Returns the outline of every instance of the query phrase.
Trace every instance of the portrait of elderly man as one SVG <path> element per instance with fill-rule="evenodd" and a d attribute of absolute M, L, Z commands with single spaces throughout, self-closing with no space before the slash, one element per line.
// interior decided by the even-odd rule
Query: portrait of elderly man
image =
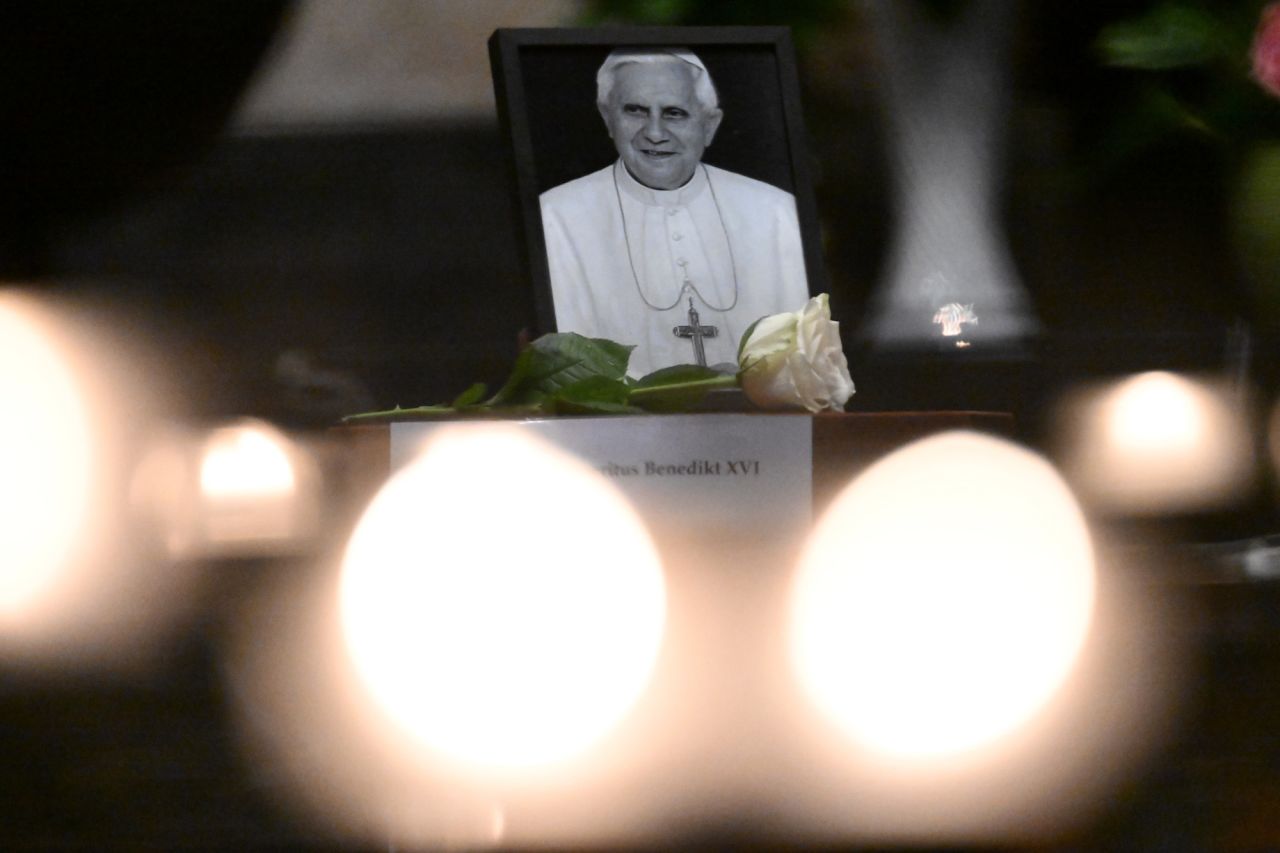
<path fill-rule="evenodd" d="M 685 49 L 637 48 L 612 51 L 597 72 L 597 105 L 619 158 L 607 167 L 542 192 L 540 203 L 557 329 L 635 345 L 629 371 L 638 376 L 667 365 L 700 362 L 735 366 L 740 335 L 760 316 L 799 308 L 809 296 L 804 255 L 794 195 L 767 183 L 702 162 L 724 118 L 712 78 L 699 58 Z"/>

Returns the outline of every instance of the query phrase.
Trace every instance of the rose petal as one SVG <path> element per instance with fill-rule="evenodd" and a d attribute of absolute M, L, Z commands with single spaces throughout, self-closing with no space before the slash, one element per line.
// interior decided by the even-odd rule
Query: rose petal
<path fill-rule="evenodd" d="M 826 408 L 841 409 L 854 391 L 841 343 L 838 323 L 831 321 L 828 295 L 822 294 L 810 299 L 799 312 L 773 315 L 759 321 L 743 349 L 740 381 L 749 399 L 757 405 L 768 408 L 802 407 L 814 413 Z"/>
<path fill-rule="evenodd" d="M 1262 10 L 1252 46 L 1252 69 L 1255 80 L 1271 94 L 1280 97 L 1280 4 L 1272 3 Z"/>
<path fill-rule="evenodd" d="M 741 363 L 745 364 L 771 354 L 791 348 L 794 342 L 796 323 L 799 315 L 791 313 L 782 313 L 765 317 L 757 322 L 743 349 Z"/>

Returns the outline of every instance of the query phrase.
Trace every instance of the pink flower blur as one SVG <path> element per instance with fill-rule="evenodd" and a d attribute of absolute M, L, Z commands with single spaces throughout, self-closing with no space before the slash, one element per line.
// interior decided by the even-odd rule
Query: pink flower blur
<path fill-rule="evenodd" d="M 1280 3 L 1272 3 L 1263 8 L 1252 47 L 1252 60 L 1253 76 L 1260 85 L 1274 96 L 1280 97 Z"/>

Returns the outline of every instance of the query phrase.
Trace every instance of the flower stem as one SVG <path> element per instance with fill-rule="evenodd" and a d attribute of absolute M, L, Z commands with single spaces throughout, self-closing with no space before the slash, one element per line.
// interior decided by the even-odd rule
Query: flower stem
<path fill-rule="evenodd" d="M 349 424 L 354 423 L 379 422 L 389 421 L 427 415 L 441 415 L 456 412 L 455 408 L 448 406 L 431 405 L 409 408 L 396 407 L 395 409 L 354 414 L 343 417 L 341 422 Z"/>
<path fill-rule="evenodd" d="M 693 392 L 700 391 L 714 391 L 718 388 L 737 388 L 737 373 L 725 373 L 714 377 L 703 379 L 691 379 L 686 382 L 674 382 L 641 388 L 632 388 L 628 398 L 630 402 L 639 403 L 654 397 L 660 397 L 664 394 Z"/>

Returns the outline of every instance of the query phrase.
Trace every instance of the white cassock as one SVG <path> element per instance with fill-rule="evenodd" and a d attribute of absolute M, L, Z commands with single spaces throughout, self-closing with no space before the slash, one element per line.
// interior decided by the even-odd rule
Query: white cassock
<path fill-rule="evenodd" d="M 687 185 L 675 190 L 655 190 L 638 183 L 618 160 L 613 165 L 544 192 L 540 198 L 557 329 L 634 345 L 629 372 L 636 377 L 668 365 L 695 363 L 692 340 L 675 336 L 674 327 L 687 324 L 691 296 L 702 326 L 717 326 L 717 337 L 704 339 L 707 364 L 736 364 L 740 336 L 756 320 L 765 315 L 801 309 L 809 296 L 794 196 L 772 185 L 712 166 L 700 165 Z"/>

